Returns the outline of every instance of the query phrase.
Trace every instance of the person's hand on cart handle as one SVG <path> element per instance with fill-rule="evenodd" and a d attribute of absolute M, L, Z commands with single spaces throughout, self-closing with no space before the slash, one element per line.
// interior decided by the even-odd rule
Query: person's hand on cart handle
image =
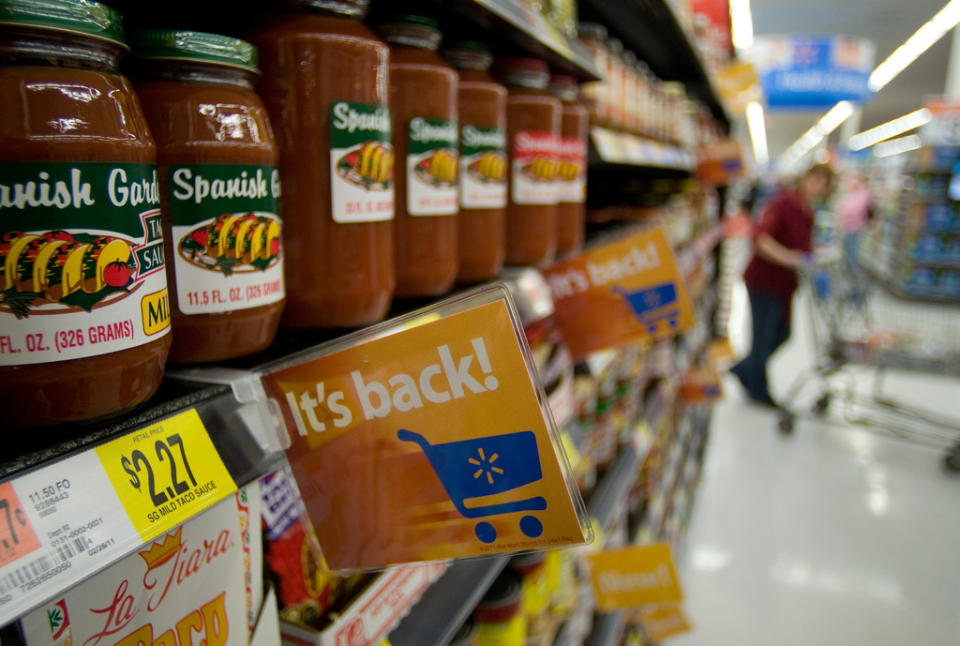
<path fill-rule="evenodd" d="M 770 235 L 766 233 L 762 233 L 757 238 L 755 243 L 758 254 L 762 257 L 772 262 L 787 268 L 794 269 L 798 269 L 805 266 L 805 252 L 787 247 L 777 241 Z"/>

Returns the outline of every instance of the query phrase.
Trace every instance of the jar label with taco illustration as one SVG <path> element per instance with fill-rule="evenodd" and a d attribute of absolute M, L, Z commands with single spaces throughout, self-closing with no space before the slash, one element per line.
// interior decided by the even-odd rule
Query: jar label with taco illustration
<path fill-rule="evenodd" d="M 465 209 L 503 208 L 507 205 L 506 160 L 505 146 L 506 140 L 503 129 L 470 125 L 465 125 L 461 127 L 460 190 L 460 206 Z"/>
<path fill-rule="evenodd" d="M 586 173 L 587 145 L 585 140 L 577 137 L 560 137 L 559 142 L 559 161 L 557 169 L 556 186 L 558 202 L 565 203 L 585 203 L 586 191 Z"/>
<path fill-rule="evenodd" d="M 521 131 L 516 133 L 513 143 L 512 172 L 512 201 L 517 204 L 545 205 L 557 203 L 556 176 L 558 161 L 559 138 L 552 133 L 541 131 Z"/>
<path fill-rule="evenodd" d="M 173 243 L 173 262 L 178 307 L 185 314 L 209 314 L 258 307 L 284 299 L 283 250 L 277 204 L 280 193 L 279 174 L 275 167 L 266 165 L 224 164 L 171 165 L 167 176 Z"/>
<path fill-rule="evenodd" d="M 157 170 L 154 165 L 133 163 L 55 162 L 0 163 L 0 366 L 46 363 L 112 353 L 153 341 L 169 332 L 170 310 L 167 290 Z"/>
<path fill-rule="evenodd" d="M 394 154 L 391 142 L 391 124 L 389 108 L 381 105 L 343 101 L 331 104 L 331 183 L 332 217 L 336 223 L 370 222 L 392 220 L 394 216 Z"/>
<path fill-rule="evenodd" d="M 458 141 L 457 122 L 448 120 L 416 117 L 409 121 L 407 168 L 407 213 L 413 216 L 455 215 L 458 211 Z"/>

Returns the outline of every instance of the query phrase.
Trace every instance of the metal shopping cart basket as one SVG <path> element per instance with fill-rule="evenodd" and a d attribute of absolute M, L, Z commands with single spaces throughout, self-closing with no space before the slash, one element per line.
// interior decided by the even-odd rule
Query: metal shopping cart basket
<path fill-rule="evenodd" d="M 800 272 L 811 319 L 816 358 L 813 365 L 798 375 L 782 401 L 779 429 L 786 433 L 793 431 L 799 396 L 813 382 L 819 390 L 812 408 L 814 415 L 825 415 L 833 402 L 841 403 L 843 418 L 850 423 L 878 428 L 898 436 L 947 449 L 945 464 L 951 471 L 960 471 L 960 419 L 911 405 L 889 395 L 884 390 L 888 370 L 908 371 L 939 375 L 960 379 L 960 306 L 906 301 L 886 291 L 865 272 L 854 275 L 841 263 L 834 262 Z M 872 385 L 865 391 L 856 386 L 872 376 Z M 873 369 L 866 372 L 855 367 Z"/>
<path fill-rule="evenodd" d="M 431 444 L 423 435 L 402 428 L 398 433 L 398 439 L 417 444 L 422 450 L 452 502 L 461 515 L 470 519 L 496 516 L 509 513 L 547 510 L 547 501 L 539 496 L 500 503 L 467 507 L 467 500 L 509 492 L 540 480 L 542 473 L 535 433 L 526 431 L 438 444 Z M 534 538 L 540 536 L 543 530 L 542 522 L 532 515 L 524 515 L 519 522 L 520 530 L 527 536 Z M 475 526 L 476 537 L 487 544 L 496 541 L 497 531 L 490 522 L 482 521 Z"/>

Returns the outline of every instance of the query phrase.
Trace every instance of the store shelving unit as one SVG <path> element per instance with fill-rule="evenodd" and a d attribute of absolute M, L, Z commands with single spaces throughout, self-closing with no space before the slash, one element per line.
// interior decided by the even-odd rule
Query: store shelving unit
<path fill-rule="evenodd" d="M 620 642 L 620 640 L 626 627 L 626 614 L 621 612 L 600 614 L 596 617 L 594 623 L 594 628 L 586 643 L 587 646 L 617 646 Z"/>
<path fill-rule="evenodd" d="M 525 3 L 512 0 L 455 0 L 450 4 L 472 21 L 486 28 L 492 33 L 502 35 L 514 45 L 530 55 L 545 59 L 555 70 L 567 72 L 584 81 L 598 79 L 602 76 L 594 66 L 588 51 L 579 41 L 566 35 L 555 25 Z"/>
<path fill-rule="evenodd" d="M 507 564 L 509 556 L 497 556 L 465 560 L 453 564 L 423 595 L 390 635 L 389 640 L 392 646 L 418 646 L 428 644 L 447 644 L 496 578 Z"/>
<path fill-rule="evenodd" d="M 590 130 L 590 141 L 591 145 L 590 158 L 592 165 L 606 164 L 678 171 L 689 173 L 694 169 L 695 162 L 693 154 L 688 150 L 630 134 L 593 126 Z"/>
<path fill-rule="evenodd" d="M 634 51 L 662 79 L 682 82 L 692 94 L 709 106 L 714 116 L 729 128 L 730 120 L 713 82 L 704 67 L 691 40 L 690 35 L 684 30 L 667 0 L 581 0 L 581 19 L 598 21 L 608 26 L 613 34 L 622 40 L 626 48 Z"/>
<path fill-rule="evenodd" d="M 167 378 L 162 389 L 150 404 L 112 423 L 83 425 L 69 428 L 59 441 L 50 442 L 44 435 L 25 435 L 20 439 L 23 447 L 34 446 L 0 463 L 0 486 L 28 475 L 33 480 L 56 482 L 68 477 L 72 482 L 71 489 L 83 495 L 84 481 L 77 481 L 77 476 L 91 476 L 67 467 L 71 459 L 86 455 L 107 442 L 135 434 L 146 428 L 191 410 L 196 411 L 212 442 L 215 452 L 238 487 L 242 487 L 282 464 L 282 454 L 271 447 L 271 441 L 264 433 L 260 412 L 254 407 L 239 404 L 228 386 L 183 383 Z M 42 586 L 31 588 L 28 594 L 15 595 L 0 607 L 0 626 L 56 597 L 91 574 L 107 568 L 143 545 L 140 541 L 121 542 L 118 548 L 100 551 L 95 557 L 48 578 Z M 44 543 L 29 557 L 31 567 L 55 566 L 66 557 Z M 67 506 L 56 518 L 74 528 L 84 526 L 89 520 L 80 514 L 87 510 Z M 5 591 L 16 590 L 21 582 L 18 573 L 9 573 L 0 585 Z M 192 456 L 197 462 L 204 461 L 210 456 Z"/>
<path fill-rule="evenodd" d="M 251 482 L 285 463 L 281 445 L 268 413 L 255 404 L 249 403 L 226 383 L 225 373 L 209 372 L 204 383 L 168 377 L 157 397 L 117 421 L 71 426 L 52 438 L 49 434 L 17 438 L 14 450 L 0 459 L 0 485 L 27 474 L 42 472 L 56 473 L 62 461 L 189 410 L 196 410 L 220 458 L 238 487 Z M 603 20 L 663 78 L 684 82 L 692 94 L 705 102 L 719 120 L 729 127 L 729 119 L 689 39 L 665 0 L 582 0 L 584 15 Z M 600 78 L 585 47 L 522 3 L 514 0 L 457 0 L 436 4 L 483 30 L 485 35 L 509 47 L 546 59 L 554 70 L 567 72 L 584 81 Z M 507 555 L 454 562 L 423 594 L 419 602 L 412 604 L 389 636 L 393 646 L 426 646 L 446 644 L 508 562 Z M 643 171 L 670 178 L 691 173 L 695 162 L 691 152 L 655 141 L 596 128 L 591 133 L 593 161 L 621 172 Z M 588 512 L 602 528 L 608 528 L 622 509 L 622 503 L 635 486 L 652 445 L 639 441 L 624 447 L 588 498 Z M 233 376 L 268 360 L 274 360 L 332 338 L 329 333 L 293 334 L 260 356 L 230 363 Z M 628 622 L 624 613 L 599 614 L 587 643 L 591 646 L 612 646 L 618 642 Z M 29 605 L 18 605 L 15 612 L 0 613 L 0 626 L 64 592 L 83 578 L 59 577 L 46 584 Z M 654 430 L 672 409 L 672 392 L 662 384 L 644 402 L 643 421 Z M 683 267 L 692 270 L 707 257 L 720 238 L 714 230 L 710 238 L 698 237 Z M 675 485 L 688 480 L 689 459 L 698 449 L 691 442 L 673 468 Z M 143 545 L 134 543 L 97 561 L 95 571 L 102 570 Z M 424 303 L 404 303 L 390 313 L 394 316 Z M 507 281 L 522 281 L 520 274 L 506 273 Z M 196 28 L 210 27 L 204 24 L 202 11 Z"/>
<path fill-rule="evenodd" d="M 960 302 L 960 209 L 949 193 L 959 149 L 954 146 L 926 146 L 913 153 L 902 178 L 903 189 L 900 193 L 896 208 L 881 213 L 868 229 L 866 238 L 860 246 L 859 262 L 886 290 L 899 299 L 946 303 Z"/>

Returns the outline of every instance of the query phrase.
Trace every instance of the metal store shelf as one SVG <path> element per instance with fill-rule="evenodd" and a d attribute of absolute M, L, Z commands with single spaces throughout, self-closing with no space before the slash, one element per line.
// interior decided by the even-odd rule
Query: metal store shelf
<path fill-rule="evenodd" d="M 597 615 L 594 622 L 594 628 L 586 642 L 586 646 L 617 646 L 620 642 L 622 636 L 626 625 L 626 615 L 622 612 L 616 612 Z"/>
<path fill-rule="evenodd" d="M 454 562 L 445 574 L 423 594 L 420 600 L 388 637 L 392 646 L 441 646 L 448 643 L 465 620 L 509 561 L 509 555 Z"/>
<path fill-rule="evenodd" d="M 693 155 L 688 151 L 678 147 L 624 133 L 593 126 L 590 130 L 590 142 L 595 156 L 591 154 L 591 159 L 594 163 L 611 164 L 674 170 L 688 173 L 693 170 L 695 161 Z"/>
<path fill-rule="evenodd" d="M 580 0 L 580 15 L 582 20 L 595 20 L 606 25 L 611 32 L 622 40 L 627 49 L 632 49 L 641 59 L 645 60 L 660 78 L 684 82 L 690 93 L 702 100 L 711 110 L 715 117 L 724 122 L 729 130 L 730 121 L 716 89 L 703 66 L 695 48 L 666 0 Z"/>
<path fill-rule="evenodd" d="M 554 69 L 572 74 L 581 80 L 593 80 L 601 78 L 601 72 L 595 68 L 589 52 L 578 40 L 570 38 L 551 22 L 523 2 L 515 0 L 455 0 L 450 4 L 464 15 L 532 55 L 545 59 Z"/>
<path fill-rule="evenodd" d="M 113 422 L 71 425 L 38 433 L 21 435 L 20 456 L 0 462 L 0 485 L 14 484 L 3 496 L 18 493 L 22 504 L 27 504 L 25 482 L 69 483 L 64 504 L 59 503 L 60 494 L 30 493 L 29 503 L 45 505 L 41 517 L 49 511 L 55 511 L 55 518 L 75 528 L 83 528 L 89 522 L 90 506 L 72 503 L 76 496 L 95 495 L 84 488 L 105 477 L 106 462 L 102 467 L 92 451 L 104 443 L 133 434 L 191 409 L 196 411 L 216 452 L 234 483 L 242 487 L 277 467 L 282 460 L 282 454 L 268 448 L 257 411 L 237 403 L 228 386 L 189 385 L 168 378 L 158 394 L 147 404 Z M 62 593 L 89 576 L 108 567 L 142 546 L 142 539 L 125 538 L 121 535 L 107 537 L 112 549 L 93 550 L 85 534 L 81 534 L 80 542 L 66 550 L 42 539 L 41 545 L 24 557 L 7 564 L 2 585 L 11 592 L 0 606 L 0 627 Z M 194 464 L 206 464 L 208 460 L 194 444 L 189 450 Z M 109 529 L 112 516 L 93 526 Z M 102 510 L 111 510 L 110 501 L 100 500 Z M 38 563 L 45 563 L 27 575 L 23 572 Z M 45 443 L 29 448 L 27 442 Z"/>

